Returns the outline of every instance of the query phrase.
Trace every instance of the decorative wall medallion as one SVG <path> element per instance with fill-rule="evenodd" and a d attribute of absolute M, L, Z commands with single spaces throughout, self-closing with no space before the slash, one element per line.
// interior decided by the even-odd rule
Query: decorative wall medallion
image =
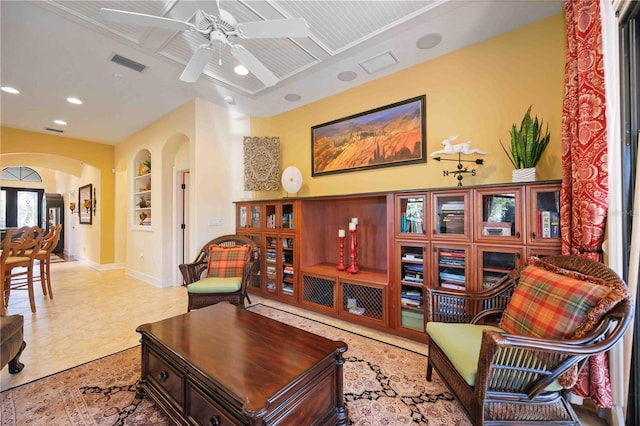
<path fill-rule="evenodd" d="M 280 148 L 279 137 L 250 137 L 246 136 L 244 139 L 244 189 L 248 191 L 275 190 L 280 190 Z"/>

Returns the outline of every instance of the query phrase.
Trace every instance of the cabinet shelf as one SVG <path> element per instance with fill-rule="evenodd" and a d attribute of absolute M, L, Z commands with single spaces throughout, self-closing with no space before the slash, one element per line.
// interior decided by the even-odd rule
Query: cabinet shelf
<path fill-rule="evenodd" d="M 146 149 L 140 149 L 133 159 L 133 169 L 136 174 L 131 182 L 133 195 L 131 212 L 132 218 L 132 229 L 150 228 L 152 224 L 152 189 L 151 152 Z M 140 207 L 142 203 L 145 207 Z"/>

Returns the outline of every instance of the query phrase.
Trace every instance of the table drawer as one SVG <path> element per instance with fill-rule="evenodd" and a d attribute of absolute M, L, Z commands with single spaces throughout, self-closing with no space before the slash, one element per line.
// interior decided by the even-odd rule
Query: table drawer
<path fill-rule="evenodd" d="M 188 402 L 187 415 L 189 419 L 196 422 L 200 425 L 211 426 L 224 426 L 248 424 L 235 417 L 210 398 L 205 391 L 191 381 L 187 381 Z"/>
<path fill-rule="evenodd" d="M 184 383 L 185 375 L 171 366 L 163 357 L 151 350 L 148 351 L 148 374 L 147 381 L 166 399 L 172 404 L 176 406 L 181 412 L 184 405 Z"/>

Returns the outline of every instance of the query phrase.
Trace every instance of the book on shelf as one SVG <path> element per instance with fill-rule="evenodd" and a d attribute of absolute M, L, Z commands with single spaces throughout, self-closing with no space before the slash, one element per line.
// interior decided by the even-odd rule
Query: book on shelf
<path fill-rule="evenodd" d="M 423 261 L 423 255 L 421 254 L 407 253 L 403 253 L 402 258 L 402 260 L 415 261 Z"/>
<path fill-rule="evenodd" d="M 560 220 L 559 213 L 557 212 L 551 212 L 550 219 L 550 234 L 551 238 L 559 238 L 560 236 Z"/>
<path fill-rule="evenodd" d="M 541 225 L 541 234 L 540 234 L 542 238 L 551 238 L 551 212 L 549 211 L 541 211 L 540 213 L 541 219 L 540 217 Z"/>
<path fill-rule="evenodd" d="M 440 205 L 441 212 L 448 211 L 461 211 L 463 212 L 465 208 L 463 200 L 451 200 L 446 202 L 445 202 Z"/>
<path fill-rule="evenodd" d="M 507 222 L 483 222 L 482 233 L 483 236 L 511 236 L 511 223 Z"/>
<path fill-rule="evenodd" d="M 440 287 L 451 289 L 464 291 L 466 286 L 458 284 L 445 281 L 440 283 Z"/>
<path fill-rule="evenodd" d="M 406 217 L 408 216 L 404 214 L 401 217 L 400 231 L 408 233 L 423 233 L 423 224 L 422 219 Z"/>
<path fill-rule="evenodd" d="M 403 307 L 420 308 L 423 306 L 422 302 L 418 302 L 413 300 L 402 298 L 401 299 L 401 303 Z"/>
<path fill-rule="evenodd" d="M 439 272 L 439 276 L 442 281 L 448 281 L 456 283 L 464 284 L 466 279 L 464 274 L 458 273 L 458 271 L 445 268 Z"/>
<path fill-rule="evenodd" d="M 465 258 L 466 256 L 465 252 L 462 250 L 457 250 L 454 249 L 450 250 L 440 250 L 439 253 L 441 257 L 450 257 Z"/>
<path fill-rule="evenodd" d="M 282 292 L 289 295 L 293 295 L 293 293 L 294 293 L 292 284 L 288 283 L 283 283 Z"/>

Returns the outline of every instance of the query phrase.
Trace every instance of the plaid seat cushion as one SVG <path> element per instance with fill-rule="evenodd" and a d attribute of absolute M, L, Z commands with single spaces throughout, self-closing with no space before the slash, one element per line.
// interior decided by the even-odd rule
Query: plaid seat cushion
<path fill-rule="evenodd" d="M 542 338 L 562 339 L 571 338 L 587 317 L 588 312 L 611 292 L 611 288 L 559 274 L 529 263 L 521 272 L 519 283 L 501 319 L 500 328 L 509 333 Z"/>
<path fill-rule="evenodd" d="M 225 246 L 211 245 L 209 252 L 207 277 L 213 278 L 234 277 L 242 277 L 245 264 L 249 259 L 250 248 L 248 245 L 236 246 Z"/>

